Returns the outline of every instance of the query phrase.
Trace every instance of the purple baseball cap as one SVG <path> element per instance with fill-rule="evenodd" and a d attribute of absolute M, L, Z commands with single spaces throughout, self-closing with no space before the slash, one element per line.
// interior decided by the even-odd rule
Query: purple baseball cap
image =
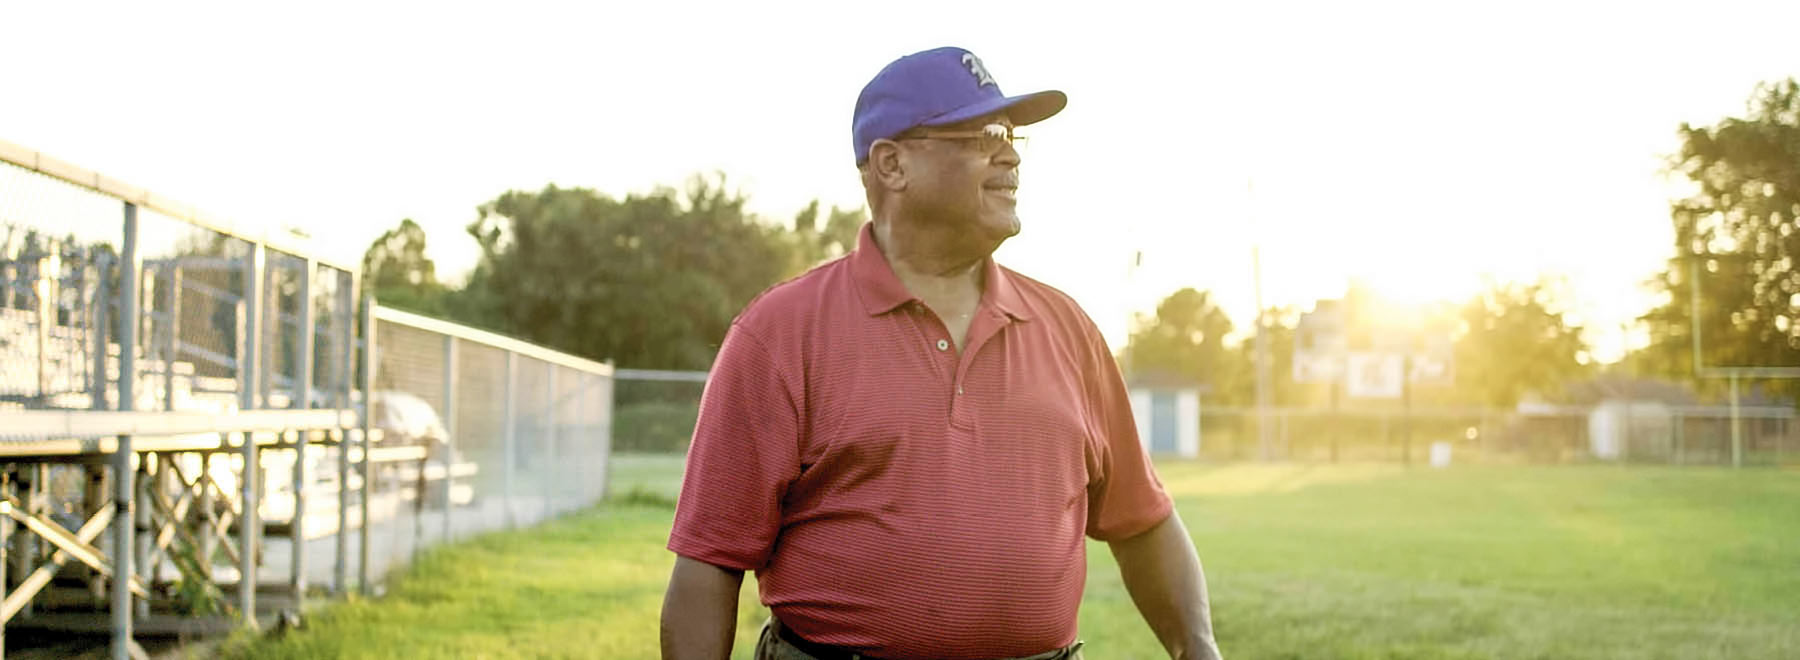
<path fill-rule="evenodd" d="M 912 128 L 950 124 L 1002 111 L 1017 125 L 1031 124 L 1055 115 L 1067 105 L 1067 97 L 1062 91 L 1050 90 L 1009 97 L 1004 95 L 979 58 L 963 48 L 941 47 L 904 56 L 886 66 L 861 91 L 855 107 L 852 130 L 855 156 L 859 166 L 867 160 L 872 143 L 878 139 L 890 138 Z"/>

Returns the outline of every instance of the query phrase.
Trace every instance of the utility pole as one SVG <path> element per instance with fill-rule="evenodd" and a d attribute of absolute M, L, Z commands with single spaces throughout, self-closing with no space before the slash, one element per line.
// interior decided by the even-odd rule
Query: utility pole
<path fill-rule="evenodd" d="M 1260 461 L 1273 461 L 1271 431 L 1269 422 L 1271 399 L 1271 365 L 1269 351 L 1268 332 L 1262 286 L 1262 272 L 1260 262 L 1260 240 L 1253 242 L 1251 256 L 1253 272 L 1256 312 L 1255 348 L 1257 423 Z M 1252 179 L 1247 185 L 1249 200 L 1249 215 L 1253 224 L 1256 220 L 1255 213 L 1254 183 Z"/>
<path fill-rule="evenodd" d="M 1126 305 L 1125 344 L 1122 352 L 1123 362 L 1120 369 L 1129 378 L 1135 375 L 1132 360 L 1132 350 L 1131 339 L 1135 328 L 1136 312 L 1131 305 L 1131 301 L 1136 291 L 1135 285 L 1137 272 L 1143 263 L 1143 250 L 1134 250 L 1133 260 L 1127 269 L 1126 278 Z"/>

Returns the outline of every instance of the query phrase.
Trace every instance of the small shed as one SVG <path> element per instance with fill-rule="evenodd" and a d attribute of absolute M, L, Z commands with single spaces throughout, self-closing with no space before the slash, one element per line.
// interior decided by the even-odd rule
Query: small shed
<path fill-rule="evenodd" d="M 1184 458 L 1197 458 L 1200 450 L 1201 396 L 1207 389 L 1205 385 L 1175 374 L 1164 372 L 1148 372 L 1134 375 L 1128 383 L 1131 404 L 1140 441 L 1151 454 L 1161 456 L 1174 456 Z"/>
<path fill-rule="evenodd" d="M 1589 407 L 1587 422 L 1589 452 L 1593 457 L 1603 460 L 1621 460 L 1630 457 L 1649 457 L 1666 458 L 1673 453 L 1678 435 L 1676 409 L 1696 405 L 1696 398 L 1692 390 L 1679 384 L 1649 379 L 1640 379 L 1608 375 L 1570 385 L 1566 389 L 1566 395 L 1572 402 Z"/>

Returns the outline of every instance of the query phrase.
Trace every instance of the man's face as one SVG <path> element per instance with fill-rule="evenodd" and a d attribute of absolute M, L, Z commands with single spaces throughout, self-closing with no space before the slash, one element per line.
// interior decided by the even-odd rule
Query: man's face
<path fill-rule="evenodd" d="M 955 124 L 909 131 L 901 140 L 910 145 L 908 162 L 911 184 L 906 192 L 908 205 L 916 209 L 921 221 L 969 231 L 970 239 L 993 243 L 989 250 L 1020 231 L 1020 222 L 1016 212 L 1016 193 L 1019 182 L 1020 155 L 1010 141 L 1011 121 L 1002 115 L 991 115 Z"/>

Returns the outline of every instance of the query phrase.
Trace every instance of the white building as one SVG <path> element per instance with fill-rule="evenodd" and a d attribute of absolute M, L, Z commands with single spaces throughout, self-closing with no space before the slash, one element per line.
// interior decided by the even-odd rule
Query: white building
<path fill-rule="evenodd" d="M 1129 387 L 1131 405 L 1140 441 L 1152 455 L 1198 458 L 1200 449 L 1200 424 L 1201 418 L 1200 397 L 1205 387 L 1201 385 L 1152 374 L 1144 378 L 1134 378 Z"/>

